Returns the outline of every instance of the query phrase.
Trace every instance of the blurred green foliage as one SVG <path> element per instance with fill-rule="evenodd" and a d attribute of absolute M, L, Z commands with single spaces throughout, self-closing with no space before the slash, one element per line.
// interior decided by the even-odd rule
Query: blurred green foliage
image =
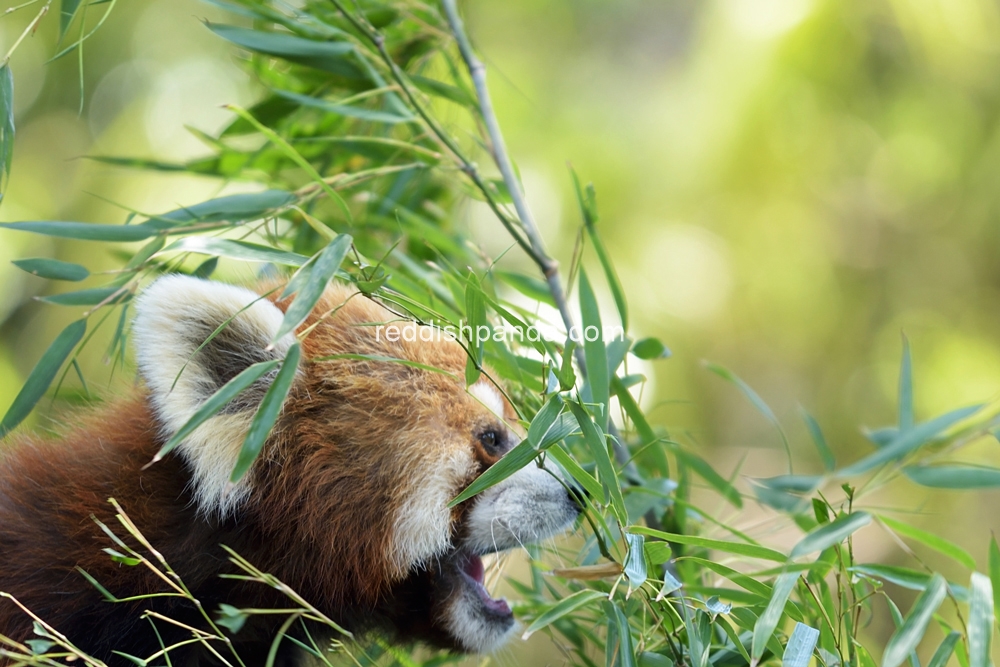
<path fill-rule="evenodd" d="M 575 192 L 564 162 L 596 184 L 602 234 L 629 300 L 632 336 L 662 339 L 674 354 L 666 361 L 630 360 L 630 369 L 652 379 L 638 398 L 653 423 L 663 425 L 713 463 L 718 474 L 691 458 L 694 503 L 731 501 L 716 517 L 787 551 L 800 542 L 800 531 L 741 494 L 775 504 L 802 479 L 762 485 L 751 480 L 787 473 L 782 443 L 788 443 L 796 472 L 822 473 L 826 450 L 814 451 L 815 423 L 842 466 L 894 440 L 899 433 L 874 430 L 866 440 L 857 427 L 922 422 L 952 409 L 993 399 L 1000 384 L 1000 278 L 995 260 L 1000 170 L 1000 8 L 985 0 L 904 0 L 841 3 L 834 0 L 522 1 L 469 3 L 465 8 L 470 31 L 488 65 L 495 104 L 546 242 L 568 271 L 582 234 Z M 247 64 L 222 37 L 239 44 L 240 35 L 196 22 L 250 25 L 213 5 L 164 0 L 121 4 L 82 51 L 47 65 L 61 26 L 48 19 L 11 56 L 17 136 L 0 219 L 122 222 L 130 210 L 155 215 L 251 188 L 238 177 L 266 174 L 269 185 L 309 187 L 281 149 L 251 141 L 232 152 L 215 141 L 222 129 L 237 143 L 254 128 L 219 105 L 246 107 L 267 125 L 280 121 L 283 104 L 334 79 L 343 93 L 357 71 L 297 72 L 297 86 L 257 108 L 265 87 L 289 82 L 258 61 Z M 76 314 L 35 302 L 33 297 L 105 284 L 122 259 L 95 245 L 36 237 L 5 229 L 0 231 L 0 410 L 6 411 L 35 361 Z M 1000 528 L 993 492 L 954 494 L 898 480 L 866 497 L 866 508 L 917 508 L 906 520 L 967 546 L 972 562 L 987 567 L 987 531 Z M 425 184 L 415 192 L 443 206 L 429 213 L 450 235 L 432 240 L 464 255 L 460 231 L 468 225 L 479 246 L 504 269 L 530 274 L 532 268 L 482 202 L 435 191 L 440 185 L 420 167 L 410 171 Z M 438 163 L 437 148 L 405 155 L 386 143 L 335 154 L 330 148 L 347 143 L 319 108 L 295 149 L 313 163 L 333 154 L 344 162 L 323 169 Z M 86 265 L 93 277 L 69 287 L 28 276 L 6 260 L 43 256 Z M 369 215 L 358 248 L 375 263 L 391 247 L 397 227 L 388 212 L 362 206 Z M 87 390 L 70 374 L 69 393 L 107 393 L 97 378 L 131 379 L 99 352 L 79 359 Z M 893 542 L 868 532 L 855 546 L 860 561 L 913 566 Z M 908 418 L 897 405 L 901 332 L 911 341 L 915 389 Z M 0 52 L 6 52 L 35 15 L 30 7 L 0 18 Z M 432 108 L 472 148 L 474 127 L 451 105 L 437 100 Z M 894 628 L 883 602 L 858 631 L 885 643 Z M 960 452 L 963 460 L 998 465 L 997 442 L 982 438 Z M 964 584 L 968 573 L 917 540 L 925 562 Z M 871 569 L 910 605 L 906 572 Z M 80 158 L 84 156 L 137 156 L 160 173 Z M 223 260 L 219 273 L 234 281 L 252 278 L 248 265 Z M 290 249 L 311 255 L 321 240 L 305 230 Z M 615 312 L 614 294 L 600 282 L 596 297 L 604 313 Z M 332 196 L 318 214 L 322 220 L 343 218 Z M 427 261 L 434 254 L 412 242 L 403 254 Z M 430 45 L 417 43 L 394 56 L 418 59 Z M 689 639 L 700 634 L 701 613 L 685 622 Z M 592 277 L 602 272 L 589 250 L 584 261 Z M 373 265 L 356 279 L 379 286 Z M 226 175 L 233 183 L 194 176 L 190 171 Z M 389 102 L 377 112 L 401 115 Z M 816 418 L 801 420 L 800 405 Z M 88 27 L 104 9 L 96 4 Z M 185 162 L 189 173 L 168 171 Z"/>

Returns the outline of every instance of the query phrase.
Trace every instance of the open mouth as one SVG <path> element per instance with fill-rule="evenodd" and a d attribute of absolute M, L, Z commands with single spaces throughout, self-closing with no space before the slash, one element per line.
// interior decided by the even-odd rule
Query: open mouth
<path fill-rule="evenodd" d="M 510 606 L 504 598 L 497 599 L 490 596 L 484 585 L 485 577 L 485 568 L 481 556 L 470 553 L 460 553 L 456 562 L 461 582 L 480 602 L 484 611 L 490 615 L 500 618 L 507 619 L 513 616 Z"/>

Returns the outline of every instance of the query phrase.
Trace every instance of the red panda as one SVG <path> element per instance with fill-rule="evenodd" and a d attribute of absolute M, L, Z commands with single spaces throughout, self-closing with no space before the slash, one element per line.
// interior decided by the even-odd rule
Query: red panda
<path fill-rule="evenodd" d="M 228 480 L 254 413 L 273 377 L 258 381 L 160 461 L 147 466 L 157 452 L 215 390 L 253 363 L 283 357 L 296 338 L 291 334 L 272 344 L 287 304 L 240 287 L 173 274 L 159 279 L 138 296 L 132 333 L 142 386 L 132 395 L 87 415 L 57 440 L 22 434 L 0 447 L 0 587 L 88 653 L 111 664 L 129 664 L 117 651 L 142 658 L 191 636 L 174 625 L 141 618 L 147 608 L 191 626 L 204 624 L 197 608 L 176 596 L 110 604 L 78 571 L 80 567 L 120 599 L 166 590 L 148 569 L 114 563 L 101 549 L 112 546 L 91 517 L 113 526 L 114 512 L 106 500 L 113 496 L 209 612 L 225 603 L 241 608 L 289 608 L 288 599 L 262 584 L 219 577 L 235 571 L 221 545 L 230 547 L 260 569 L 276 576 L 337 623 L 355 632 L 382 632 L 402 642 L 418 641 L 462 652 L 492 652 L 510 636 L 516 624 L 507 601 L 492 598 L 484 588 L 482 556 L 554 535 L 568 527 L 579 513 L 574 497 L 557 475 L 531 464 L 502 483 L 449 510 L 448 501 L 515 445 L 512 407 L 485 377 L 466 389 L 464 349 L 448 337 L 418 335 L 384 307 L 342 285 L 330 286 L 300 331 L 312 328 L 302 339 L 302 360 L 278 421 L 250 472 L 234 486 Z M 255 615 L 230 639 L 247 665 L 263 663 L 281 616 Z M 0 633 L 18 642 L 32 637 L 32 621 L 8 600 L 0 598 Z M 202 647 L 192 643 L 170 653 L 175 664 L 208 656 Z M 388 337 L 375 323 L 393 322 L 405 335 Z M 407 359 L 412 365 L 361 359 L 356 354 Z"/>

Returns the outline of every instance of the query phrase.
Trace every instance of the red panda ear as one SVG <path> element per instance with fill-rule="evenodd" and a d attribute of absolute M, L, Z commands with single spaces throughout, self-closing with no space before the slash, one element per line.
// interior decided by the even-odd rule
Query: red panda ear
<path fill-rule="evenodd" d="M 216 390 L 253 363 L 284 357 L 295 338 L 291 333 L 272 345 L 272 340 L 283 319 L 283 313 L 268 300 L 245 288 L 178 275 L 171 275 L 159 279 L 143 291 L 137 302 L 132 330 L 140 373 L 149 387 L 151 403 L 167 437 L 172 436 Z M 272 377 L 266 376 L 244 392 L 220 413 L 200 426 L 178 449 L 191 465 L 198 502 L 205 513 L 226 513 L 234 509 L 249 493 L 251 481 L 246 476 L 235 489 L 228 481 L 254 413 Z"/>

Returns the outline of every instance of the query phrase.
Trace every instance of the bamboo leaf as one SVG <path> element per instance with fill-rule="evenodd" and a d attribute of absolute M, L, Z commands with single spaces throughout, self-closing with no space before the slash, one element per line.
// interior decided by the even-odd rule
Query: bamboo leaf
<path fill-rule="evenodd" d="M 41 301 L 57 305 L 74 306 L 95 305 L 106 301 L 110 304 L 117 304 L 131 299 L 132 294 L 128 290 L 113 286 L 109 287 L 94 288 L 63 293 L 37 298 Z"/>
<path fill-rule="evenodd" d="M 945 667 L 954 651 L 956 644 L 961 637 L 961 633 L 952 630 L 944 639 L 936 650 L 927 666 L 928 667 Z"/>
<path fill-rule="evenodd" d="M 835 458 L 829 446 L 817 421 L 805 409 L 800 407 L 800 412 L 826 471 L 831 473 L 836 467 L 836 463 Z"/>
<path fill-rule="evenodd" d="M 33 369 L 0 423 L 0 438 L 6 435 L 25 419 L 50 386 L 58 372 L 75 347 L 82 339 L 86 331 L 86 320 L 77 320 L 66 327 L 56 338 L 44 353 Z"/>
<path fill-rule="evenodd" d="M 844 515 L 830 523 L 819 526 L 811 531 L 795 545 L 790 555 L 791 560 L 801 556 L 823 550 L 840 543 L 861 528 L 868 525 L 872 518 L 867 512 L 860 511 Z"/>
<path fill-rule="evenodd" d="M 171 223 L 165 226 L 172 227 L 194 222 L 238 221 L 262 218 L 274 211 L 288 206 L 296 201 L 296 195 L 283 190 L 272 189 L 261 192 L 237 194 L 216 198 L 187 207 L 183 207 L 155 217 L 145 224 L 162 227 L 164 223 Z"/>
<path fill-rule="evenodd" d="M 899 422 L 898 426 L 901 433 L 914 427 L 913 389 L 912 378 L 912 363 L 910 346 L 907 337 L 902 335 L 903 348 L 899 379 Z"/>
<path fill-rule="evenodd" d="M 417 118 L 411 115 L 406 116 L 388 112 L 369 109 L 351 105 L 334 103 L 327 100 L 275 89 L 275 93 L 300 105 L 319 109 L 325 112 L 372 122 L 392 124 L 415 122 Z"/>
<path fill-rule="evenodd" d="M 994 615 L 1000 615 L 1000 547 L 998 547 L 995 535 L 991 535 L 988 553 L 988 558 L 989 572 L 993 593 Z"/>
<path fill-rule="evenodd" d="M 904 621 L 902 626 L 897 629 L 890 639 L 883 654 L 882 667 L 897 667 L 905 661 L 910 654 L 918 645 L 923 637 L 929 622 L 945 597 L 947 589 L 945 579 L 938 574 L 934 574 L 928 586 L 918 597 Z"/>
<path fill-rule="evenodd" d="M 970 581 L 970 606 L 967 627 L 970 667 L 991 667 L 991 652 L 990 647 L 994 625 L 993 588 L 989 577 L 978 572 L 973 572 Z"/>
<path fill-rule="evenodd" d="M 79 7 L 81 4 L 81 0 L 61 0 L 60 9 L 60 17 L 59 40 L 63 39 L 70 25 L 75 17 Z"/>
<path fill-rule="evenodd" d="M 604 271 L 606 278 L 617 308 L 623 330 L 628 331 L 629 319 L 627 301 L 612 261 L 604 246 L 596 225 L 598 219 L 596 207 L 596 198 L 592 183 L 588 185 L 585 193 L 574 170 L 570 169 L 575 190 L 586 230 Z"/>
<path fill-rule="evenodd" d="M 678 460 L 693 470 L 721 494 L 725 499 L 738 508 L 743 508 L 742 496 L 739 491 L 723 477 L 716 472 L 708 462 L 695 454 L 680 447 L 675 447 L 672 451 Z"/>
<path fill-rule="evenodd" d="M 294 331 L 309 315 L 324 292 L 327 285 L 339 268 L 351 247 L 352 237 L 346 234 L 340 234 L 320 252 L 303 285 L 297 289 L 298 293 L 286 311 L 282 322 L 272 340 L 277 341 L 290 332 Z"/>
<path fill-rule="evenodd" d="M 623 525 L 627 524 L 627 513 L 618 478 L 609 454 L 606 438 L 600 426 L 595 423 L 582 405 L 575 402 L 569 402 L 570 407 L 582 431 L 585 440 L 596 463 L 601 482 L 609 490 L 611 501 L 611 506 L 617 518 Z"/>
<path fill-rule="evenodd" d="M 966 550 L 935 534 L 915 527 L 895 519 L 880 515 L 878 520 L 899 534 L 914 540 L 957 561 L 970 570 L 975 570 L 976 566 L 975 559 Z"/>
<path fill-rule="evenodd" d="M 365 73 L 360 69 L 354 56 L 355 50 L 353 45 L 345 41 L 315 41 L 287 33 L 269 32 L 248 29 L 229 25 L 206 22 L 207 27 L 222 38 L 241 47 L 254 52 L 277 57 L 299 64 L 353 79 L 367 79 Z"/>
<path fill-rule="evenodd" d="M 6 179 L 10 175 L 14 144 L 15 134 L 13 92 L 13 76 L 9 64 L 5 63 L 0 67 L 0 198 L 2 198 Z"/>
<path fill-rule="evenodd" d="M 270 262 L 282 265 L 300 266 L 306 263 L 309 258 L 300 254 L 242 241 L 209 237 L 189 236 L 178 240 L 163 249 L 160 253 L 175 252 L 192 252 L 220 257 L 225 257 L 247 261 L 262 262 Z"/>
<path fill-rule="evenodd" d="M 466 320 L 469 335 L 467 340 L 470 359 L 466 371 L 466 385 L 472 385 L 478 378 L 481 371 L 485 341 L 493 334 L 486 317 L 486 308 L 484 296 L 475 274 L 470 272 L 466 282 L 465 290 Z"/>
<path fill-rule="evenodd" d="M 635 342 L 632 347 L 631 351 L 636 357 L 646 360 L 651 360 L 664 358 L 668 358 L 672 355 L 670 351 L 658 338 L 644 338 Z"/>
<path fill-rule="evenodd" d="M 795 625 L 782 657 L 782 667 L 807 667 L 814 651 L 820 634 L 818 630 L 800 622 Z"/>
<path fill-rule="evenodd" d="M 522 274 L 498 270 L 494 270 L 493 274 L 502 281 L 527 297 L 554 307 L 555 303 L 547 286 L 542 280 Z"/>
<path fill-rule="evenodd" d="M 546 609 L 530 624 L 523 634 L 522 639 L 526 640 L 534 633 L 550 625 L 554 622 L 570 614 L 580 608 L 594 601 L 606 597 L 602 592 L 590 589 L 585 589 L 576 592 L 560 600 Z"/>
<path fill-rule="evenodd" d="M 156 228 L 142 224 L 122 226 L 72 222 L 50 221 L 29 221 L 24 222 L 0 223 L 0 228 L 26 231 L 47 236 L 83 240 L 109 242 L 132 242 L 146 239 L 159 233 Z"/>
<path fill-rule="evenodd" d="M 235 484 L 245 475 L 262 449 L 276 421 L 297 373 L 301 354 L 301 345 L 296 342 L 289 349 L 274 380 L 270 385 L 253 419 L 240 451 L 236 464 L 229 479 Z"/>
<path fill-rule="evenodd" d="M 542 450 L 537 449 L 527 440 L 523 440 L 477 478 L 448 504 L 449 508 L 453 507 L 491 487 L 503 481 L 529 464 L 540 454 Z"/>
<path fill-rule="evenodd" d="M 592 498 L 601 499 L 605 497 L 602 485 L 591 475 L 586 471 L 568 454 L 561 447 L 553 447 L 549 449 L 549 455 L 559 463 L 573 479 L 581 485 Z M 571 417 L 573 415 L 562 415 Z"/>
<path fill-rule="evenodd" d="M 12 261 L 14 265 L 26 272 L 39 277 L 48 279 L 77 282 L 89 277 L 90 273 L 86 268 L 78 264 L 47 258 L 26 258 Z"/>
<path fill-rule="evenodd" d="M 563 408 L 564 402 L 561 396 L 557 393 L 551 395 L 544 405 L 535 416 L 529 426 L 526 438 L 536 449 L 540 448 L 543 439 L 549 431 L 555 422 Z"/>
<path fill-rule="evenodd" d="M 602 323 L 597 301 L 585 271 L 581 267 L 579 279 L 579 297 L 583 328 L 581 335 L 587 367 L 586 385 L 590 390 L 590 400 L 600 406 L 602 413 L 596 421 L 602 433 L 606 432 L 609 418 L 609 407 L 610 393 L 607 352 L 603 338 Z"/>
<path fill-rule="evenodd" d="M 624 573 L 629 582 L 629 595 L 634 590 L 642 586 L 646 581 L 648 574 L 644 547 L 645 539 L 643 535 L 636 533 L 625 533 L 625 537 L 628 544 L 628 553 L 624 565 Z"/>
<path fill-rule="evenodd" d="M 764 652 L 766 645 L 771 638 L 784 611 L 785 606 L 790 594 L 797 582 L 801 573 L 797 572 L 791 572 L 779 575 L 773 587 L 771 597 L 765 610 L 758 619 L 754 627 L 751 654 L 752 659 L 751 667 L 755 667 Z"/>
<path fill-rule="evenodd" d="M 953 465 L 941 465 L 939 466 L 911 466 L 903 468 L 903 473 L 912 481 L 920 485 L 933 488 L 958 489 L 964 490 L 971 489 L 987 489 L 1000 487 L 1000 469 L 981 466 Z"/>
<path fill-rule="evenodd" d="M 757 545 L 724 541 L 696 536 L 671 533 L 635 525 L 629 527 L 628 531 L 652 537 L 656 537 L 669 542 L 697 546 L 747 557 L 773 561 L 781 563 L 787 562 L 788 558 L 783 554 L 777 551 Z"/>

